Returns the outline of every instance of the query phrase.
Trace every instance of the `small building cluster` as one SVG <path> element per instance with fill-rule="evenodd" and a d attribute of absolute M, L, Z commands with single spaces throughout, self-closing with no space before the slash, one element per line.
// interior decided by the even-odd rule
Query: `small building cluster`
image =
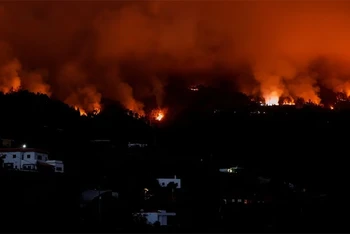
<path fill-rule="evenodd" d="M 146 219 L 148 224 L 152 225 L 156 225 L 157 223 L 161 226 L 172 226 L 175 222 L 174 220 L 176 216 L 176 209 L 170 206 L 165 209 L 156 206 L 152 206 L 147 208 L 139 210 L 141 211 L 133 214 L 136 216 L 141 216 Z M 156 197 L 167 197 L 167 203 L 172 203 L 172 204 L 176 203 L 176 195 L 181 188 L 181 180 L 175 176 L 172 178 L 158 178 L 157 180 L 159 184 L 160 188 Z M 154 194 L 150 193 L 146 187 L 144 196 L 145 200 L 149 201 Z M 170 194 L 167 193 L 170 192 Z"/>
<path fill-rule="evenodd" d="M 40 167 L 52 168 L 55 172 L 60 173 L 64 173 L 64 162 L 57 160 L 49 160 L 48 152 L 39 149 L 31 148 L 27 148 L 24 146 L 21 148 L 0 148 L 0 157 L 2 160 L 3 168 L 24 171 L 38 171 Z"/>

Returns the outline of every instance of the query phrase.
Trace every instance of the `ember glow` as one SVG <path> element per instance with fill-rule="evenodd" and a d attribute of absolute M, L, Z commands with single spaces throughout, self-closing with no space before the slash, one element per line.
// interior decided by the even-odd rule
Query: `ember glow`
<path fill-rule="evenodd" d="M 194 91 L 194 92 L 199 91 L 199 90 L 198 86 L 191 86 L 190 85 L 189 90 Z"/>

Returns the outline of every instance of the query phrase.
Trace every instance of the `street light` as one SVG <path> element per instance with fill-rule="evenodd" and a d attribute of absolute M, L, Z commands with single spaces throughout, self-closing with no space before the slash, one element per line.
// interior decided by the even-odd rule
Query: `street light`
<path fill-rule="evenodd" d="M 23 144 L 22 148 L 26 148 L 26 144 Z"/>

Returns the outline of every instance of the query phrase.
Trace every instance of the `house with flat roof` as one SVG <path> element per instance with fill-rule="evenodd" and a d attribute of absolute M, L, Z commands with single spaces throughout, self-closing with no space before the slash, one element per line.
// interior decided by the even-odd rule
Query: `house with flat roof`
<path fill-rule="evenodd" d="M 42 166 L 45 167 L 51 167 L 55 172 L 62 173 L 64 172 L 64 162 L 57 160 L 49 160 L 48 152 L 40 149 L 23 147 L 21 148 L 0 148 L 0 158 L 2 159 L 3 167 L 6 169 L 11 169 L 23 171 L 34 171 L 32 172 L 38 171 L 38 168 Z"/>

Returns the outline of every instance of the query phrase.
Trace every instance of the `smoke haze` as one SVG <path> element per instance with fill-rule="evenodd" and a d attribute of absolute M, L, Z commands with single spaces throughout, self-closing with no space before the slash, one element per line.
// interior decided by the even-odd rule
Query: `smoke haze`
<path fill-rule="evenodd" d="M 50 95 L 71 105 L 90 111 L 100 108 L 100 102 L 103 97 L 116 100 L 132 111 L 144 114 L 143 100 L 152 96 L 156 99 L 157 105 L 162 106 L 165 94 L 164 87 L 179 76 L 185 77 L 189 85 L 195 82 L 219 82 L 217 74 L 225 70 L 232 82 L 248 95 L 260 95 L 266 99 L 284 97 L 301 98 L 319 103 L 319 84 L 335 91 L 350 93 L 350 1 L 224 1 L 214 2 L 180 1 L 90 2 L 5 2 L 0 4 L 0 91 L 5 92 L 21 88 Z M 201 76 L 189 74 L 211 74 Z"/>

